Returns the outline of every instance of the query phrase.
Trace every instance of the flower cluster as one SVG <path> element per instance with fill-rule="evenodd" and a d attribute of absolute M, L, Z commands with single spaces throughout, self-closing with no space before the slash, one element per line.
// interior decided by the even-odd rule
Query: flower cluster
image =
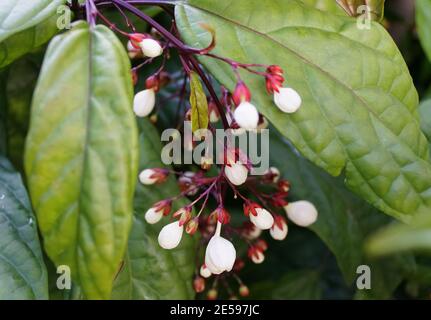
<path fill-rule="evenodd" d="M 238 275 L 247 261 L 257 264 L 264 262 L 269 245 L 264 239 L 266 233 L 276 241 L 283 241 L 288 236 L 288 221 L 305 228 L 317 220 L 317 209 L 308 201 L 288 202 L 290 183 L 282 178 L 279 170 L 271 166 L 263 176 L 251 176 L 251 162 L 242 151 L 225 144 L 221 165 L 214 166 L 211 159 L 204 157 L 199 166 L 185 169 L 146 168 L 139 173 L 139 181 L 146 186 L 163 184 L 172 174 L 176 175 L 180 193 L 151 205 L 144 216 L 147 223 L 152 224 L 169 221 L 160 230 L 157 243 L 164 249 L 171 250 L 179 246 L 185 233 L 192 236 L 198 232 L 201 244 L 197 253 L 199 259 L 192 285 L 197 293 L 203 292 L 210 278 L 214 279 L 207 293 L 208 300 L 217 298 L 219 284 L 224 284 L 231 297 L 237 297 L 226 282 L 228 275 L 237 282 L 239 296 L 244 297 L 249 296 L 249 290 Z M 281 66 L 244 63 L 216 55 L 212 51 L 216 46 L 215 32 L 209 25 L 200 25 L 212 35 L 211 43 L 205 48 L 200 49 L 190 47 L 181 42 L 174 20 L 169 31 L 127 1 L 116 1 L 116 7 L 121 13 L 132 32 L 122 31 L 97 9 L 96 14 L 113 30 L 126 37 L 128 54 L 134 66 L 131 71 L 133 82 L 138 89 L 133 102 L 133 111 L 138 118 L 160 113 L 160 106 L 166 107 L 164 101 L 178 99 L 177 120 L 172 126 L 181 127 L 183 120 L 191 120 L 191 107 L 185 102 L 192 73 L 198 76 L 206 88 L 205 92 L 208 109 L 208 129 L 213 130 L 219 121 L 225 129 L 236 135 L 251 131 L 259 132 L 268 126 L 268 122 L 255 106 L 252 93 L 248 85 L 255 90 L 260 87 L 272 95 L 275 109 L 288 114 L 297 112 L 302 103 L 301 95 L 292 88 L 285 86 L 285 73 Z M 195 57 L 201 55 L 229 64 L 237 80 L 235 88 L 230 92 L 221 86 L 221 98 L 217 95 L 210 78 L 201 67 Z M 139 33 L 122 10 L 126 10 L 143 20 L 153 28 L 150 33 Z M 157 61 L 161 61 L 159 68 L 149 76 L 145 76 L 144 89 L 139 81 L 141 67 Z M 171 50 L 175 50 L 181 64 L 180 72 L 167 73 L 166 62 L 171 56 Z M 240 69 L 261 77 L 262 83 L 257 80 L 247 85 L 241 78 Z M 225 204 L 229 197 L 242 201 L 235 208 L 242 208 L 243 215 L 232 218 L 234 207 Z M 193 150 L 195 146 L 193 139 L 189 136 L 184 143 L 184 150 Z M 162 101 L 163 88 L 170 86 L 174 92 Z M 246 245 L 246 250 L 236 250 L 242 245 Z M 246 252 L 246 257 L 240 257 L 238 252 Z M 180 198 L 187 205 L 179 205 Z M 240 223 L 234 222 L 239 218 L 243 219 Z M 158 111 L 154 112 L 157 101 Z M 153 123 L 157 117 L 152 116 Z"/>
<path fill-rule="evenodd" d="M 197 266 L 198 270 L 193 283 L 196 292 L 204 292 L 206 280 L 212 276 L 222 276 L 231 273 L 238 283 L 240 296 L 248 296 L 248 289 L 237 275 L 244 265 L 244 260 L 237 256 L 237 251 L 231 240 L 243 241 L 248 247 L 247 257 L 252 263 L 259 264 L 264 262 L 268 244 L 262 237 L 262 232 L 267 231 L 274 240 L 281 241 L 288 237 L 288 220 L 301 227 L 308 227 L 317 220 L 317 211 L 313 204 L 304 200 L 292 202 L 287 201 L 291 184 L 280 177 L 280 171 L 272 166 L 262 177 L 248 176 L 248 166 L 235 162 L 236 166 L 225 166 L 225 170 L 215 177 L 207 177 L 203 169 L 196 172 L 187 171 L 180 173 L 174 172 L 179 176 L 177 180 L 181 193 L 171 198 L 162 200 L 154 204 L 145 214 L 146 223 L 153 224 L 158 222 L 165 216 L 171 215 L 172 220 L 161 229 L 158 238 L 159 245 L 165 249 L 173 249 L 180 245 L 184 233 L 192 235 L 200 231 L 203 254 L 203 261 Z M 238 226 L 232 225 L 230 213 L 223 203 L 227 199 L 222 194 L 221 190 L 226 190 L 226 186 L 230 188 L 234 197 L 242 199 L 243 223 Z M 140 175 L 141 182 L 145 184 L 156 184 L 165 181 L 171 171 L 158 168 L 144 169 Z M 189 199 L 190 203 L 172 212 L 173 202 L 181 198 Z M 217 296 L 217 280 L 215 280 L 212 289 L 207 292 L 207 297 L 211 299 Z M 209 203 L 208 198 L 212 195 L 215 205 L 213 210 L 205 211 Z M 268 193 L 262 192 L 262 188 L 273 190 Z M 239 185 L 245 190 L 240 192 Z"/>

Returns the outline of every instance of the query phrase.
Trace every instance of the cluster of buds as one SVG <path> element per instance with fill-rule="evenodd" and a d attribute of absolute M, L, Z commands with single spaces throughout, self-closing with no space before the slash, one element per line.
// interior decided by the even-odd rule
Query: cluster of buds
<path fill-rule="evenodd" d="M 244 261 L 238 257 L 232 238 L 236 235 L 248 243 L 247 257 L 252 263 L 259 264 L 264 262 L 268 244 L 262 237 L 263 231 L 269 231 L 269 235 L 275 240 L 280 241 L 284 240 L 288 234 L 288 226 L 286 217 L 298 226 L 307 227 L 317 220 L 317 211 L 313 204 L 307 201 L 288 202 L 287 198 L 290 190 L 290 182 L 280 178 L 281 174 L 277 168 L 271 167 L 259 180 L 259 185 L 254 177 L 248 177 L 246 165 L 234 163 L 230 166 L 226 165 L 217 177 L 207 177 L 205 171 L 201 170 L 197 172 L 186 171 L 180 174 L 177 180 L 181 191 L 180 195 L 157 202 L 145 212 L 145 220 L 151 224 L 157 223 L 164 217 L 170 215 L 173 201 L 179 198 L 197 197 L 187 205 L 176 210 L 171 216 L 175 220 L 162 227 L 158 237 L 159 244 L 162 248 L 170 250 L 176 248 L 181 242 L 185 230 L 189 236 L 199 231 L 203 240 L 206 245 L 203 256 L 203 260 L 193 281 L 193 286 L 196 292 L 200 293 L 204 291 L 207 279 L 228 274 L 235 274 L 235 279 L 239 279 L 240 283 L 239 296 L 243 297 L 248 295 L 248 288 L 242 283 L 237 274 L 244 265 Z M 235 194 L 239 195 L 243 201 L 243 212 L 246 219 L 239 227 L 231 225 L 231 215 L 220 200 L 223 187 L 230 186 Z M 154 168 L 143 170 L 140 175 L 140 182 L 148 185 L 165 181 L 170 171 L 165 169 Z M 257 191 L 257 200 L 253 200 L 245 196 L 236 188 L 240 183 L 256 193 L 255 187 L 262 185 L 275 189 L 273 193 L 269 194 Z M 219 203 L 217 207 L 208 214 L 203 214 L 208 198 L 211 194 Z M 244 162 L 248 161 L 235 150 L 227 154 L 226 159 L 243 158 Z M 217 297 L 217 289 L 215 283 L 206 295 L 209 299 Z M 201 199 L 203 203 L 198 213 L 193 209 Z M 222 235 L 222 228 L 226 228 L 226 235 Z M 279 208 L 284 214 L 275 213 Z"/>

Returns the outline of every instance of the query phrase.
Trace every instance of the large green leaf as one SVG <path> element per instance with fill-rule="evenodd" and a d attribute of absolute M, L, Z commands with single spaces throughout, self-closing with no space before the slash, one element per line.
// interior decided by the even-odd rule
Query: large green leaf
<path fill-rule="evenodd" d="M 342 15 L 346 15 L 346 12 L 333 0 L 302 0 L 300 1 L 307 5 L 323 11 L 327 11 L 336 14 Z"/>
<path fill-rule="evenodd" d="M 33 214 L 28 196 L 20 176 L 13 168 L 11 164 L 3 157 L 0 157 L 0 300 L 9 299 L 48 299 L 48 292 L 47 273 L 43 259 L 38 237 L 36 220 Z"/>
<path fill-rule="evenodd" d="M 34 0 L 30 1 L 20 0 L 7 0 L 2 2 L 0 9 L 0 68 L 10 63 L 17 58 L 43 44 L 59 31 L 57 27 L 57 8 L 66 2 L 66 0 Z"/>
<path fill-rule="evenodd" d="M 429 141 L 431 142 L 431 99 L 427 99 L 429 100 L 422 101 L 420 105 L 419 106 L 419 110 L 421 121 L 421 128 L 424 133 Z"/>
<path fill-rule="evenodd" d="M 371 261 L 365 256 L 363 248 L 366 237 L 380 227 L 388 223 L 390 219 L 350 192 L 344 186 L 342 177 L 334 178 L 298 155 L 289 145 L 287 141 L 274 134 L 271 137 L 271 162 L 278 167 L 285 177 L 292 183 L 291 198 L 296 200 L 303 199 L 310 201 L 317 207 L 319 214 L 317 222 L 310 227 L 325 243 L 334 254 L 347 283 L 351 284 L 357 277 L 356 269 L 360 265 L 365 264 L 370 265 L 373 273 L 385 275 L 380 277 L 373 277 L 373 288 L 368 292 L 361 297 L 371 297 L 388 298 L 396 287 L 403 279 L 405 274 L 404 270 L 408 270 L 412 260 L 410 256 L 403 258 L 395 257 L 386 261 Z"/>
<path fill-rule="evenodd" d="M 156 202 L 180 193 L 173 177 L 172 177 L 162 185 L 154 187 L 138 185 L 135 196 L 135 209 L 134 220 L 129 240 L 128 252 L 125 257 L 124 266 L 115 283 L 113 294 L 113 299 L 190 299 L 194 297 L 194 292 L 191 285 L 195 264 L 195 251 L 194 242 L 190 236 L 185 234 L 179 247 L 173 250 L 165 250 L 160 247 L 157 241 L 157 237 L 161 228 L 170 221 L 166 217 L 156 225 L 150 225 L 144 221 L 144 213 Z M 154 126 L 146 120 L 142 120 L 141 125 L 140 146 L 140 169 L 159 167 L 163 166 L 160 160 L 161 149 L 160 138 Z M 181 201 L 175 205 L 185 204 Z"/>
<path fill-rule="evenodd" d="M 391 254 L 406 251 L 413 250 L 431 252 L 431 218 L 427 215 L 417 217 L 410 225 L 398 223 L 382 229 L 371 236 L 367 244 L 367 252 L 373 256 L 378 256 Z"/>
<path fill-rule="evenodd" d="M 281 133 L 290 139 L 298 150 L 309 159 L 333 175 L 338 175 L 345 169 L 347 185 L 355 192 L 381 210 L 407 222 L 414 214 L 431 211 L 431 167 L 428 161 L 428 144 L 420 129 L 417 114 L 418 97 L 407 68 L 400 53 L 386 30 L 377 23 L 373 22 L 370 30 L 358 30 L 355 19 L 338 16 L 312 8 L 294 0 L 278 1 L 273 0 L 257 1 L 236 0 L 230 1 L 191 0 L 177 3 L 176 18 L 180 33 L 189 45 L 203 47 L 209 43 L 211 37 L 198 26 L 203 21 L 215 29 L 218 41 L 213 53 L 247 63 L 279 64 L 285 71 L 288 84 L 298 90 L 303 99 L 303 105 L 299 111 L 290 115 L 282 113 L 273 103 L 271 98 L 265 91 L 264 81 L 261 77 L 245 72 L 240 74 L 251 90 L 253 102 Z M 236 78 L 230 66 L 218 60 L 205 57 L 200 60 L 218 80 L 231 90 L 235 87 Z"/>
<path fill-rule="evenodd" d="M 3 70 L 4 71 L 0 71 L 0 155 L 6 155 L 7 153 L 7 124 L 6 126 L 7 110 L 6 90 L 7 84 L 7 72 Z"/>
<path fill-rule="evenodd" d="M 422 45 L 430 61 L 431 61 L 431 27 L 430 29 L 431 23 L 431 0 L 416 0 L 416 20 L 419 37 Z"/>
<path fill-rule="evenodd" d="M 280 278 L 279 281 L 275 282 L 268 281 L 255 283 L 251 287 L 251 298 L 256 299 L 284 299 L 293 300 L 297 299 L 306 300 L 317 300 L 321 298 L 322 288 L 320 281 L 320 275 L 319 271 L 311 270 L 304 270 L 302 271 L 293 271 Z"/>
<path fill-rule="evenodd" d="M 82 288 L 87 298 L 110 298 L 113 279 L 125 251 L 132 218 L 132 202 L 137 172 L 137 127 L 131 108 L 133 92 L 130 74 L 130 64 L 122 44 L 106 26 L 89 27 L 83 22 L 78 24 L 70 31 L 53 39 L 47 51 L 33 99 L 30 127 L 26 145 L 25 164 L 32 202 L 39 220 L 39 224 L 47 253 L 53 262 L 70 266 L 73 278 Z"/>

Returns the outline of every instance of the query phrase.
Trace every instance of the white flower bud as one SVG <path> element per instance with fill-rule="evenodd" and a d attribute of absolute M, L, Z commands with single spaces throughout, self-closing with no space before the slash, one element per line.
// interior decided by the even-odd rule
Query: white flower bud
<path fill-rule="evenodd" d="M 149 115 L 152 111 L 154 109 L 155 103 L 155 91 L 152 89 L 146 89 L 136 94 L 134 98 L 133 109 L 136 116 L 141 117 L 145 117 Z"/>
<path fill-rule="evenodd" d="M 286 223 L 284 221 L 282 224 L 282 229 L 276 222 L 273 226 L 269 231 L 273 239 L 282 241 L 283 240 L 285 239 L 288 233 L 288 227 Z"/>
<path fill-rule="evenodd" d="M 302 200 L 300 201 L 292 202 L 287 205 L 284 208 L 286 212 L 289 219 L 297 225 L 300 226 L 305 227 L 309 226 L 314 223 L 317 219 L 318 213 L 316 208 L 311 202 Z"/>
<path fill-rule="evenodd" d="M 220 236 L 221 223 L 219 221 L 217 224 L 217 229 L 215 234 L 210 240 L 206 249 L 205 258 L 205 264 L 212 274 L 220 274 L 225 271 L 231 271 L 235 262 L 236 258 L 236 251 L 234 247 L 231 242 Z"/>
<path fill-rule="evenodd" d="M 139 44 L 141 48 L 144 55 L 145 56 L 150 58 L 154 58 L 159 56 L 163 53 L 163 49 L 159 43 L 159 42 L 155 40 L 150 38 L 147 38 L 142 40 Z"/>
<path fill-rule="evenodd" d="M 290 88 L 279 88 L 279 92 L 274 91 L 274 101 L 278 108 L 282 111 L 286 113 L 293 113 L 297 111 L 300 107 L 302 102 L 302 100 L 300 96 L 294 89 Z"/>
<path fill-rule="evenodd" d="M 264 261 L 265 257 L 263 253 L 264 252 L 258 251 L 256 251 L 251 257 L 252 262 L 256 264 L 260 264 Z"/>
<path fill-rule="evenodd" d="M 226 165 L 225 168 L 225 174 L 226 176 L 232 184 L 237 185 L 237 186 L 242 184 L 247 180 L 248 174 L 248 169 L 242 164 L 238 162 L 236 162 L 230 166 Z"/>
<path fill-rule="evenodd" d="M 244 101 L 238 105 L 234 112 L 234 118 L 237 124 L 242 128 L 248 130 L 256 129 L 258 125 L 259 119 L 259 114 L 257 110 L 254 105 L 253 106 L 250 102 Z"/>
<path fill-rule="evenodd" d="M 250 211 L 249 217 L 251 222 L 258 228 L 262 230 L 270 229 L 273 225 L 274 223 L 274 219 L 271 213 L 269 213 L 266 209 L 262 208 L 256 208 L 255 210 L 257 214 L 255 217 Z"/>
<path fill-rule="evenodd" d="M 147 223 L 151 224 L 155 224 L 161 220 L 163 216 L 163 209 L 158 211 L 153 207 L 149 208 L 145 214 L 145 219 Z"/>
<path fill-rule="evenodd" d="M 155 171 L 151 169 L 144 169 L 139 175 L 139 179 L 142 184 L 147 185 L 151 185 L 157 182 L 158 178 L 155 176 Z"/>
<path fill-rule="evenodd" d="M 200 275 L 204 278 L 209 278 L 212 274 L 210 270 L 204 265 L 202 265 L 200 269 Z"/>
<path fill-rule="evenodd" d="M 253 224 L 252 223 L 252 228 L 248 229 L 244 235 L 246 239 L 251 240 L 257 239 L 261 234 L 262 232 L 262 230 L 257 227 Z"/>
<path fill-rule="evenodd" d="M 158 242 L 161 247 L 165 249 L 173 249 L 178 246 L 181 240 L 183 232 L 184 227 L 183 226 L 179 226 L 179 221 L 175 221 L 175 222 L 169 224 L 163 227 L 159 234 L 158 238 Z"/>

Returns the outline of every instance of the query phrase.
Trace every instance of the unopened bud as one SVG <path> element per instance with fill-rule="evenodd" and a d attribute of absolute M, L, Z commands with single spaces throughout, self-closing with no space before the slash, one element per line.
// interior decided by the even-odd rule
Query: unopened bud
<path fill-rule="evenodd" d="M 199 224 L 197 216 L 196 218 L 192 219 L 187 223 L 186 228 L 186 233 L 190 235 L 192 235 L 197 231 Z"/>
<path fill-rule="evenodd" d="M 196 276 L 193 282 L 193 287 L 196 293 L 200 293 L 204 291 L 205 289 L 205 281 L 202 277 L 198 276 Z"/>
<path fill-rule="evenodd" d="M 217 290 L 213 288 L 214 289 L 210 289 L 207 294 L 207 299 L 210 300 L 216 300 L 218 295 L 218 291 Z"/>
<path fill-rule="evenodd" d="M 241 284 L 239 288 L 239 293 L 241 297 L 245 297 L 249 296 L 249 289 L 246 285 L 242 284 Z"/>

